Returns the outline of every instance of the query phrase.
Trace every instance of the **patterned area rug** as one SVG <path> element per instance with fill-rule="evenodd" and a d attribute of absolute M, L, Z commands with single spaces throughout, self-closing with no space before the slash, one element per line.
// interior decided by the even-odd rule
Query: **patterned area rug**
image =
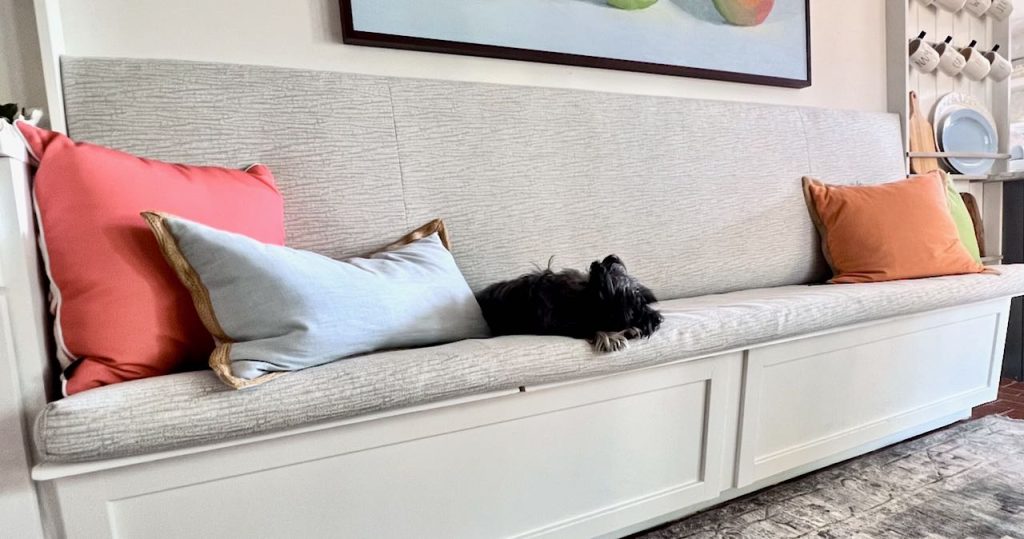
<path fill-rule="evenodd" d="M 882 538 L 1024 538 L 1024 423 L 999 416 L 992 416 L 967 422 L 845 462 L 634 536 L 643 539 L 712 538 L 793 538 L 797 537 L 877 539 Z"/>

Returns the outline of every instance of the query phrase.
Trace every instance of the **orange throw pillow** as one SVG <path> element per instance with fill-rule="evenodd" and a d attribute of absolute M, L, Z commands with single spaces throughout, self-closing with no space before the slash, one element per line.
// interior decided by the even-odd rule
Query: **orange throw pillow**
<path fill-rule="evenodd" d="M 813 220 L 821 236 L 824 254 L 834 273 L 831 283 L 862 283 L 983 272 L 985 267 L 975 261 L 962 243 L 948 206 L 945 183 L 939 171 L 890 183 L 874 185 L 829 185 L 808 177 L 803 179 L 805 197 Z"/>

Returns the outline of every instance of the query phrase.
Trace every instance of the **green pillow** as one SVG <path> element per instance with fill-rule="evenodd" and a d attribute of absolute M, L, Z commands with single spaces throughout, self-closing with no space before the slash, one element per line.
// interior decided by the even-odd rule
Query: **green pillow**
<path fill-rule="evenodd" d="M 947 196 L 948 204 L 960 238 L 962 243 L 973 258 L 980 263 L 980 251 L 975 233 L 973 221 L 959 192 L 956 188 L 953 181 L 946 174 Z"/>

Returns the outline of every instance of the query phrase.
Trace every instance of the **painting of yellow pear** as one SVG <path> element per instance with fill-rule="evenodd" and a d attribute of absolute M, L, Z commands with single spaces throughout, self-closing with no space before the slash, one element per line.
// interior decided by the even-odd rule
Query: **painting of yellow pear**
<path fill-rule="evenodd" d="M 344 42 L 353 44 L 625 70 L 791 87 L 805 87 L 811 85 L 808 0 L 341 0 Z"/>

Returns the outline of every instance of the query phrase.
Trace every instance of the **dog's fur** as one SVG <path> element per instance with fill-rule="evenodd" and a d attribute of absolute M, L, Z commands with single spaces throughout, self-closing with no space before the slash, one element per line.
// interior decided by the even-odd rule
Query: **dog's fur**
<path fill-rule="evenodd" d="M 592 263 L 588 274 L 573 270 L 555 272 L 550 269 L 536 271 L 512 280 L 496 283 L 481 291 L 477 297 L 484 316 L 494 335 L 530 334 L 537 335 L 558 335 L 588 340 L 600 352 L 618 351 L 626 347 L 629 339 L 648 337 L 660 327 L 663 316 L 649 305 L 657 301 L 653 293 L 627 273 L 625 266 L 617 256 L 612 255 Z"/>

